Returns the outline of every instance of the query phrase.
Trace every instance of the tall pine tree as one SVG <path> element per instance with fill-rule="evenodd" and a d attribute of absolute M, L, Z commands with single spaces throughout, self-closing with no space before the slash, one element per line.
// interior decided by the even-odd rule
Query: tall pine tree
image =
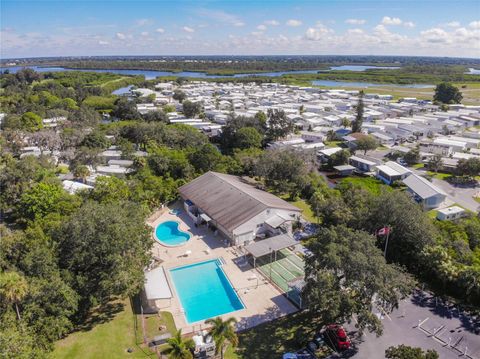
<path fill-rule="evenodd" d="M 364 106 L 363 98 L 364 96 L 364 92 L 360 90 L 358 103 L 356 109 L 356 116 L 355 121 L 352 122 L 352 131 L 353 133 L 357 132 L 361 132 L 363 122 Z"/>

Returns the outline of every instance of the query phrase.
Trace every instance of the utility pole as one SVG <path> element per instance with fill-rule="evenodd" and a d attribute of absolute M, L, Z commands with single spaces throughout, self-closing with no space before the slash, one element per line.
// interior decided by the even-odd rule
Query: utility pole
<path fill-rule="evenodd" d="M 273 254 L 272 248 L 269 248 L 270 254 L 270 259 L 269 272 L 270 282 L 272 278 L 272 276 L 271 278 L 272 268 L 272 252 Z"/>
<path fill-rule="evenodd" d="M 388 227 L 386 227 L 387 229 L 386 241 L 384 251 L 384 257 L 386 260 L 387 251 L 389 236 L 390 232 L 390 228 Z"/>

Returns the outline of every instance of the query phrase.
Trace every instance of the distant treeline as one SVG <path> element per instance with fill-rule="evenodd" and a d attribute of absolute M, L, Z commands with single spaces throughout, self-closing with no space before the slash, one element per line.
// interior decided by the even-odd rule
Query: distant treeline
<path fill-rule="evenodd" d="M 19 65 L 52 65 L 70 68 L 95 69 L 126 69 L 172 71 L 198 71 L 213 74 L 220 74 L 275 71 L 310 70 L 320 70 L 327 69 L 331 66 L 346 65 L 407 66 L 411 68 L 445 65 L 455 67 L 455 71 L 463 72 L 469 67 L 480 67 L 480 59 L 422 57 L 372 56 L 201 56 L 131 57 L 124 57 L 80 57 L 58 58 L 41 58 L 14 60 Z M 13 61 L 3 59 L 2 64 Z"/>
<path fill-rule="evenodd" d="M 172 81 L 181 80 L 219 82 L 248 83 L 252 82 L 261 83 L 267 83 L 298 84 L 309 85 L 311 81 L 318 80 L 347 81 L 393 84 L 437 84 L 443 82 L 480 82 L 480 75 L 471 75 L 456 71 L 441 70 L 437 71 L 430 69 L 434 66 L 428 66 L 422 71 L 416 68 L 413 72 L 405 69 L 391 70 L 369 70 L 362 72 L 343 71 L 321 72 L 314 74 L 289 74 L 275 77 L 263 76 L 261 74 L 245 77 L 204 78 L 184 78 L 176 76 L 169 76 L 159 77 L 155 80 L 146 81 L 145 85 L 149 85 L 153 88 L 156 81 Z"/>

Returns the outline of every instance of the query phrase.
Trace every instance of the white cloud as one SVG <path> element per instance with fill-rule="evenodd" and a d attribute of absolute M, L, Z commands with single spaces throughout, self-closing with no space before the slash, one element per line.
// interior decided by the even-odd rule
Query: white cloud
<path fill-rule="evenodd" d="M 404 21 L 397 17 L 394 17 L 384 16 L 381 22 L 382 25 L 393 26 L 397 26 L 402 25 L 405 27 L 410 28 L 414 28 L 415 26 L 415 24 L 411 21 Z"/>
<path fill-rule="evenodd" d="M 192 28 L 187 26 L 184 26 L 182 29 L 186 32 L 191 33 L 195 32 L 196 31 Z"/>
<path fill-rule="evenodd" d="M 469 27 L 473 28 L 474 29 L 480 29 L 480 20 L 476 21 L 473 21 L 469 23 Z"/>
<path fill-rule="evenodd" d="M 278 26 L 280 23 L 276 20 L 267 20 L 263 22 L 265 23 L 263 24 L 270 26 Z"/>
<path fill-rule="evenodd" d="M 244 26 L 245 24 L 239 17 L 233 14 L 228 13 L 224 11 L 220 10 L 203 9 L 199 9 L 197 12 L 198 15 L 211 19 L 218 22 L 224 23 L 238 27 Z"/>
<path fill-rule="evenodd" d="M 346 32 L 350 35 L 362 35 L 366 33 L 361 29 L 356 28 L 354 29 L 350 29 Z"/>
<path fill-rule="evenodd" d="M 256 28 L 261 31 L 265 31 L 267 28 L 267 26 L 262 24 L 260 26 L 259 24 Z"/>
<path fill-rule="evenodd" d="M 431 28 L 420 33 L 422 37 L 426 42 L 431 43 L 445 43 L 449 42 L 449 37 L 448 33 L 444 30 L 440 28 Z"/>
<path fill-rule="evenodd" d="M 286 23 L 287 26 L 293 27 L 297 27 L 302 25 L 302 21 L 294 19 L 289 19 Z"/>
<path fill-rule="evenodd" d="M 165 29 L 161 28 L 157 28 L 155 31 L 158 33 L 164 33 L 165 31 Z"/>
<path fill-rule="evenodd" d="M 17 31 L 11 28 L 4 28 L 0 30 L 2 41 L 2 54 L 6 57 L 52 56 L 78 56 L 87 52 L 93 55 L 116 53 L 132 54 L 169 53 L 181 55 L 195 53 L 202 55 L 221 54 L 228 53 L 233 55 L 280 54 L 288 53 L 309 54 L 329 54 L 334 53 L 344 55 L 362 54 L 383 55 L 395 55 L 399 54 L 425 56 L 455 56 L 480 58 L 480 22 L 474 21 L 456 27 L 448 26 L 444 23 L 434 26 L 406 32 L 397 26 L 379 24 L 373 28 L 357 25 L 334 32 L 332 23 L 328 22 L 302 27 L 302 33 L 288 32 L 286 25 L 282 34 L 272 31 L 259 31 L 253 26 L 253 33 L 247 32 L 230 36 L 227 30 L 214 37 L 206 37 L 200 42 L 195 35 L 183 29 L 184 24 L 179 26 L 180 31 L 174 32 L 166 30 L 161 41 L 154 41 L 153 33 L 163 34 L 153 26 L 139 29 L 134 26 L 125 28 L 116 27 L 112 32 L 113 36 L 107 37 L 99 30 L 80 29 L 75 32 L 39 33 Z M 184 26 L 196 32 L 200 31 L 200 24 Z M 203 20 L 214 30 L 218 22 Z M 264 25 L 269 29 L 271 25 L 262 20 L 259 24 Z M 147 31 L 149 36 L 140 35 Z M 408 21 L 402 21 L 402 27 Z"/>
<path fill-rule="evenodd" d="M 382 25 L 400 25 L 402 24 L 402 20 L 399 18 L 394 17 L 384 16 L 381 22 Z"/>
<path fill-rule="evenodd" d="M 321 23 L 317 21 L 317 26 L 308 28 L 305 34 L 305 39 L 313 41 L 326 40 L 326 39 L 329 35 L 333 34 L 333 30 L 330 29 L 325 26 Z"/>
<path fill-rule="evenodd" d="M 143 32 L 141 32 L 141 36 L 144 36 L 145 37 L 149 35 L 149 32 L 145 31 Z"/>
<path fill-rule="evenodd" d="M 349 19 L 345 20 L 345 23 L 353 25 L 362 25 L 366 23 L 366 20 L 362 19 Z"/>
<path fill-rule="evenodd" d="M 139 20 L 135 20 L 137 21 L 135 22 L 137 26 L 145 26 L 150 25 L 154 22 L 150 19 L 137 19 Z"/>
<path fill-rule="evenodd" d="M 446 26 L 454 28 L 460 27 L 460 22 L 456 21 L 450 21 L 452 22 L 448 22 L 446 25 Z"/>
<path fill-rule="evenodd" d="M 258 37 L 264 35 L 264 33 L 260 31 L 253 31 L 255 32 L 251 32 L 251 36 L 252 35 L 256 37 Z"/>

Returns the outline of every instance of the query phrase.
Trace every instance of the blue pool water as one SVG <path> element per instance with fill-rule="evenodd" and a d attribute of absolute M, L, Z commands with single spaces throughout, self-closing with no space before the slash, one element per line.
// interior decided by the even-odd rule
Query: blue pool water
<path fill-rule="evenodd" d="M 245 307 L 237 295 L 222 268 L 218 259 L 208 261 L 171 269 L 170 272 L 173 281 L 188 323 L 192 323 L 211 318 L 242 309 Z"/>
<path fill-rule="evenodd" d="M 157 240 L 164 244 L 168 246 L 177 246 L 186 243 L 190 238 L 189 234 L 180 230 L 178 226 L 179 226 L 178 222 L 174 221 L 167 221 L 159 224 L 156 228 L 155 233 Z"/>

